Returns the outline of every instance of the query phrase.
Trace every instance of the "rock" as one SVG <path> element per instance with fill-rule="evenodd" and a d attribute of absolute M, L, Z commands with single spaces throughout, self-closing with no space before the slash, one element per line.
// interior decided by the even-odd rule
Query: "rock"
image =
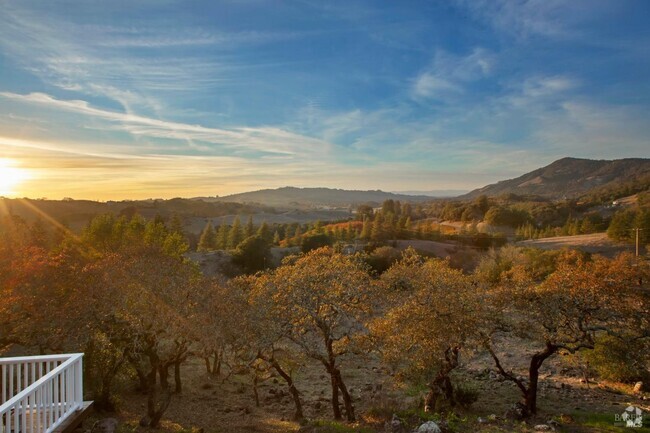
<path fill-rule="evenodd" d="M 442 431 L 438 425 L 433 421 L 429 421 L 425 423 L 419 426 L 419 427 L 416 431 L 416 433 L 442 433 Z"/>
<path fill-rule="evenodd" d="M 552 430 L 550 426 L 546 424 L 539 424 L 534 426 L 534 430 L 537 431 L 550 431 Z"/>
<path fill-rule="evenodd" d="M 385 432 L 394 433 L 404 433 L 408 432 L 406 427 L 400 418 L 395 414 L 393 414 L 393 415 L 389 425 L 388 422 L 385 430 L 387 431 Z"/>
<path fill-rule="evenodd" d="M 550 420 L 548 420 L 546 424 L 550 426 L 553 431 L 557 430 L 560 426 L 560 424 L 559 422 L 552 419 Z"/>
<path fill-rule="evenodd" d="M 106 418 L 96 421 L 91 429 L 91 433 L 114 433 L 117 428 L 119 423 L 117 419 L 113 418 Z"/>
<path fill-rule="evenodd" d="M 488 421 L 492 422 L 496 422 L 497 418 L 498 417 L 494 414 L 490 414 L 490 416 L 489 414 L 487 418 L 488 420 Z"/>
<path fill-rule="evenodd" d="M 525 405 L 520 402 L 514 404 L 508 409 L 504 415 L 506 419 L 518 420 L 523 420 L 529 416 L 528 410 Z"/>
<path fill-rule="evenodd" d="M 479 417 L 478 416 L 477 421 L 480 424 L 487 424 L 488 422 L 489 421 L 485 418 Z"/>
<path fill-rule="evenodd" d="M 634 393 L 640 393 L 644 391 L 644 386 L 643 382 L 640 381 L 635 383 L 633 390 Z"/>

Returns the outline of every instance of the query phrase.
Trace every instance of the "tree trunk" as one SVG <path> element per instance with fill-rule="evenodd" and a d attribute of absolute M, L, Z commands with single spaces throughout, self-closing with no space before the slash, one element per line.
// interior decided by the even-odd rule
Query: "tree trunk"
<path fill-rule="evenodd" d="M 270 363 L 278 373 L 286 382 L 295 404 L 296 411 L 294 415 L 294 420 L 299 421 L 303 419 L 304 417 L 302 406 L 299 393 L 294 383 L 292 378 L 289 374 L 284 371 L 280 365 L 275 359 L 271 358 Z"/>
<path fill-rule="evenodd" d="M 354 408 L 351 397 L 348 391 L 346 386 L 343 381 L 340 370 L 334 368 L 335 375 L 338 386 L 341 391 L 343 397 L 347 420 L 351 422 L 355 421 L 355 417 Z"/>
<path fill-rule="evenodd" d="M 221 368 L 223 355 L 223 350 L 219 351 L 215 351 L 214 356 L 214 360 L 212 370 L 212 375 L 215 376 L 220 376 L 221 372 Z"/>
<path fill-rule="evenodd" d="M 167 389 L 169 385 L 168 380 L 169 371 L 168 370 L 169 366 L 167 364 L 163 364 L 157 369 L 159 370 L 160 384 L 163 389 Z"/>
<path fill-rule="evenodd" d="M 175 392 L 177 393 L 181 393 L 182 391 L 181 371 L 180 369 L 181 361 L 178 361 L 174 363 L 174 370 L 175 388 Z"/>
<path fill-rule="evenodd" d="M 138 390 L 139 391 L 145 394 L 149 391 L 150 381 L 147 374 L 136 363 L 132 363 L 133 367 L 137 374 L 139 383 Z M 154 375 L 153 382 L 154 387 L 156 383 L 156 379 Z"/>
<path fill-rule="evenodd" d="M 207 374 L 212 374 L 212 372 L 210 358 L 209 356 L 206 356 L 203 358 L 205 363 Z"/>
<path fill-rule="evenodd" d="M 258 378 L 257 373 L 254 374 L 253 383 L 253 389 L 256 407 L 260 407 L 259 393 L 258 390 Z"/>
<path fill-rule="evenodd" d="M 338 396 L 339 388 L 338 383 L 334 374 L 330 372 L 331 377 L 332 395 L 331 401 L 332 405 L 334 418 L 339 421 L 342 417 L 339 404 L 339 400 Z"/>
<path fill-rule="evenodd" d="M 524 395 L 524 403 L 530 414 L 535 415 L 537 412 L 537 396 L 539 376 L 539 370 L 545 360 L 557 352 L 558 347 L 547 342 L 544 350 L 536 353 L 532 356 L 529 369 L 529 384 Z"/>
<path fill-rule="evenodd" d="M 429 384 L 429 391 L 425 397 L 425 412 L 432 412 L 437 410 L 436 405 L 439 397 L 442 396 L 449 402 L 451 406 L 455 406 L 455 400 L 453 394 L 453 386 L 449 375 L 458 365 L 458 354 L 460 349 L 458 346 L 453 348 L 448 348 L 445 352 L 445 360 L 440 369 L 434 378 Z"/>
<path fill-rule="evenodd" d="M 164 413 L 167 409 L 171 401 L 171 394 L 169 390 L 167 378 L 168 372 L 167 370 L 168 366 L 160 364 L 156 355 L 149 358 L 152 365 L 150 373 L 147 375 L 148 381 L 147 416 L 140 421 L 140 425 L 157 428 Z M 155 384 L 157 375 L 160 375 L 161 383 L 160 392 Z"/>

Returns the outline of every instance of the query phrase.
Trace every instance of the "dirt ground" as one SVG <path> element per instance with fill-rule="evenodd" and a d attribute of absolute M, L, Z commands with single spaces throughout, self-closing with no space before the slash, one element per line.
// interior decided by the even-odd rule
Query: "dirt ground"
<path fill-rule="evenodd" d="M 567 248 L 573 248 L 580 249 L 587 252 L 611 257 L 623 251 L 634 252 L 634 245 L 623 244 L 615 242 L 608 238 L 606 233 L 596 233 L 592 234 L 554 237 L 522 241 L 515 243 L 516 246 L 533 247 L 547 250 Z"/>
<path fill-rule="evenodd" d="M 641 408 L 646 414 L 650 414 L 650 394 L 632 395 L 632 385 L 581 381 L 580 374 L 559 356 L 548 361 L 541 369 L 539 399 L 539 414 L 525 425 L 505 420 L 504 413 L 520 397 L 517 388 L 497 375 L 487 355 L 477 354 L 464 361 L 456 379 L 469 384 L 479 391 L 479 398 L 469 409 L 455 408 L 452 428 L 453 432 L 521 432 L 534 431 L 534 425 L 546 422 L 550 419 L 560 420 L 562 425 L 558 431 L 571 432 L 629 431 L 615 426 L 615 416 L 622 413 L 630 405 Z M 183 367 L 183 393 L 174 395 L 159 432 L 246 433 L 250 432 L 271 433 L 296 432 L 302 427 L 291 419 L 295 408 L 282 379 L 271 377 L 259 386 L 260 407 L 256 407 L 250 377 L 233 375 L 226 380 L 209 376 L 205 371 L 201 359 L 192 359 Z M 354 400 L 359 423 L 352 425 L 341 424 L 330 430 L 324 428 L 305 431 L 320 432 L 384 432 L 386 423 L 393 413 L 417 413 L 425 389 L 399 383 L 391 372 L 376 359 L 355 357 L 342 360 L 342 373 Z M 310 420 L 332 420 L 329 380 L 325 370 L 317 364 L 310 363 L 295 374 L 296 384 L 301 394 L 305 415 Z M 133 391 L 123 391 L 120 397 L 119 432 L 144 432 L 149 430 L 138 426 L 138 420 L 145 412 L 146 397 Z M 526 364 L 525 354 L 516 356 L 515 343 L 503 344 L 501 354 L 504 367 L 524 376 Z M 111 414 L 96 414 L 84 423 L 88 432 L 94 421 Z M 487 420 L 490 415 L 496 415 L 496 421 L 479 422 L 479 417 Z M 634 430 L 650 432 L 649 428 Z"/>

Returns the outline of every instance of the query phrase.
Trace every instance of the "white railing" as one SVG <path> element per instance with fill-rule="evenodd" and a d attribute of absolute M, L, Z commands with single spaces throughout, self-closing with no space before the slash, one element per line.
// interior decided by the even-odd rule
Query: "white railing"
<path fill-rule="evenodd" d="M 74 354 L 5 358 L 0 358 L 0 433 L 51 433 L 68 418 L 83 407 L 82 358 L 84 354 Z"/>

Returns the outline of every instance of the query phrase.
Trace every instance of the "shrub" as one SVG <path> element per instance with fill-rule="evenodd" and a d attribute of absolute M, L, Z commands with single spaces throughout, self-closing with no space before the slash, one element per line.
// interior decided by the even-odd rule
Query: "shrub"
<path fill-rule="evenodd" d="M 466 383 L 459 383 L 454 386 L 454 399 L 461 407 L 468 408 L 479 399 L 479 393 L 478 389 L 474 384 L 465 382 Z"/>
<path fill-rule="evenodd" d="M 648 377 L 648 349 L 647 344 L 638 340 L 634 342 L 629 342 L 622 339 L 611 336 L 602 336 L 597 339 L 594 349 L 583 353 L 584 359 L 600 378 L 613 381 L 628 382 L 634 381 Z"/>

